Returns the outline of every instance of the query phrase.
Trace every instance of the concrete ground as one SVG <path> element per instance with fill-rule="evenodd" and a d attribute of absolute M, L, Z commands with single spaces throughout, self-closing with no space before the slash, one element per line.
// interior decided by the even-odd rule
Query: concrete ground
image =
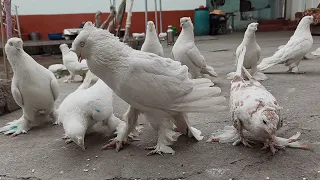
<path fill-rule="evenodd" d="M 87 151 L 83 151 L 74 144 L 66 145 L 60 137 L 64 134 L 62 127 L 49 125 L 45 127 L 34 128 L 27 134 L 16 137 L 0 136 L 0 179 L 72 179 L 76 180 L 99 179 L 115 179 L 128 180 L 139 179 L 148 180 L 155 179 L 169 180 L 182 179 L 195 180 L 218 179 L 251 180 L 266 179 L 279 180 L 320 179 L 320 117 L 319 106 L 320 98 L 319 94 L 320 90 L 320 61 L 309 54 L 309 60 L 303 60 L 300 65 L 300 70 L 307 73 L 298 75 L 286 74 L 287 68 L 281 65 L 271 68 L 267 70 L 268 80 L 261 83 L 270 90 L 283 108 L 282 114 L 284 121 L 284 126 L 279 134 L 284 137 L 289 137 L 299 131 L 301 132 L 301 139 L 313 143 L 313 150 L 288 149 L 279 152 L 274 156 L 268 151 L 260 151 L 260 144 L 252 149 L 241 146 L 234 146 L 230 144 L 206 143 L 206 139 L 214 132 L 231 123 L 228 111 L 224 112 L 207 114 L 190 114 L 190 120 L 194 127 L 202 131 L 205 139 L 199 142 L 182 136 L 172 147 L 176 151 L 176 155 L 152 156 L 146 156 L 147 152 L 144 147 L 155 145 L 156 141 L 156 133 L 147 123 L 142 122 L 143 127 L 139 142 L 133 142 L 118 153 L 113 150 L 100 151 L 100 147 L 110 140 L 102 134 L 96 134 L 86 138 Z M 226 79 L 226 74 L 235 69 L 233 53 L 238 45 L 242 40 L 243 34 L 238 33 L 233 35 L 202 37 L 197 38 L 196 44 L 205 57 L 209 65 L 212 65 L 219 74 L 219 78 L 212 79 L 221 88 L 224 96 L 229 97 L 230 81 Z M 258 42 L 262 49 L 262 57 L 272 55 L 279 45 L 285 44 L 293 32 L 269 32 L 267 33 L 257 33 Z M 70 93 L 75 90 L 80 83 L 74 83 L 70 84 L 60 83 L 61 91 L 59 103 Z M 114 104 L 115 115 L 119 117 L 124 113 L 128 105 L 116 96 Z M 21 110 L 1 117 L 0 125 L 4 126 L 8 122 L 21 116 Z M 314 37 L 314 43 L 313 50 L 319 47 L 320 37 Z M 171 48 L 164 45 L 165 53 L 169 56 Z M 88 168 L 88 172 L 83 171 Z"/>

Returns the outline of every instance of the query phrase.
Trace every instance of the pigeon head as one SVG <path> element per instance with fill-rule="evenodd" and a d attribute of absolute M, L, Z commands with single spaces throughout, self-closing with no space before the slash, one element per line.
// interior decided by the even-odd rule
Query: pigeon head
<path fill-rule="evenodd" d="M 258 28 L 257 28 L 259 24 L 260 23 L 250 23 L 247 28 L 248 30 L 253 31 L 257 31 Z"/>
<path fill-rule="evenodd" d="M 315 23 L 314 20 L 315 20 L 314 16 L 304 16 L 301 20 L 300 24 L 301 23 L 303 22 L 304 23 L 311 24 Z"/>
<path fill-rule="evenodd" d="M 23 43 L 22 39 L 14 37 L 12 38 L 10 38 L 7 42 L 5 46 L 5 52 L 8 54 L 15 53 L 23 51 Z"/>
<path fill-rule="evenodd" d="M 72 117 L 70 116 L 67 117 L 66 120 L 62 120 L 63 127 L 65 132 L 65 136 L 66 134 L 70 139 L 84 150 L 85 150 L 84 142 L 85 132 L 86 134 L 86 129 L 83 124 L 82 124 L 77 120 L 74 118 L 82 118 L 75 115 L 75 116 Z"/>
<path fill-rule="evenodd" d="M 155 26 L 153 22 L 154 21 L 148 21 L 147 26 L 147 30 L 151 32 L 155 31 Z"/>
<path fill-rule="evenodd" d="M 67 44 L 63 43 L 65 44 L 61 44 L 59 47 L 62 53 L 63 54 L 67 54 L 69 52 L 69 48 Z"/>
<path fill-rule="evenodd" d="M 278 111 L 274 108 L 267 108 L 269 107 L 262 109 L 260 116 L 258 116 L 257 124 L 256 124 L 259 130 L 261 130 L 261 132 L 264 132 L 268 134 L 269 138 L 273 138 L 274 137 L 280 121 L 280 119 L 277 113 L 275 112 Z"/>
<path fill-rule="evenodd" d="M 180 18 L 180 26 L 184 29 L 192 27 L 193 29 L 193 25 L 190 17 L 184 17 Z"/>
<path fill-rule="evenodd" d="M 95 15 L 97 17 L 101 17 L 99 16 L 103 13 L 102 12 L 98 10 Z"/>
<path fill-rule="evenodd" d="M 82 56 L 84 55 L 83 52 L 85 51 L 87 40 L 91 33 L 96 29 L 92 22 L 88 21 L 89 22 L 86 22 L 84 26 L 82 31 L 80 31 L 80 32 L 73 42 L 70 51 L 72 51 L 76 53 L 79 58 L 80 62 L 82 58 L 86 58 Z"/>

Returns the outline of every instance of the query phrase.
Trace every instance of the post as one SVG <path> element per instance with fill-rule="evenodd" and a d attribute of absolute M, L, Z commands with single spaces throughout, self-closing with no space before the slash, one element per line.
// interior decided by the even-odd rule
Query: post
<path fill-rule="evenodd" d="M 3 14 L 3 9 L 2 2 L 0 2 L 0 7 L 1 11 L 0 15 L 1 31 L 1 39 L 2 43 L 1 44 L 3 52 L 3 58 L 5 70 L 6 75 L 6 79 L 9 79 L 8 64 L 7 66 L 6 55 L 4 46 L 5 42 L 4 31 L 3 21 L 3 17 L 2 12 Z"/>
<path fill-rule="evenodd" d="M 157 13 L 158 15 L 157 10 L 157 0 L 155 0 L 155 21 L 156 27 L 155 25 L 156 31 L 157 35 L 158 33 L 158 20 Z"/>
<path fill-rule="evenodd" d="M 7 37 L 8 39 L 12 37 L 12 23 L 11 8 L 11 0 L 4 0 L 5 9 L 6 15 L 6 22 L 7 26 L 6 27 L 7 33 Z"/>
<path fill-rule="evenodd" d="M 162 24 L 162 0 L 159 0 L 160 8 L 160 33 L 164 32 L 163 31 Z"/>
<path fill-rule="evenodd" d="M 146 32 L 146 30 L 148 19 L 148 9 L 147 0 L 145 0 L 145 28 L 144 28 Z"/>
<path fill-rule="evenodd" d="M 18 31 L 19 38 L 21 38 L 21 31 L 19 22 L 18 11 L 18 6 L 15 5 L 15 8 L 16 20 Z"/>

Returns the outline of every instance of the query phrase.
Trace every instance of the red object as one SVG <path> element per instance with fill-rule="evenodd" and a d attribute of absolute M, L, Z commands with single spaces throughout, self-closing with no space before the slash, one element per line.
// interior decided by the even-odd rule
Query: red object
<path fill-rule="evenodd" d="M 202 9 L 203 8 L 206 8 L 202 5 L 198 7 Z"/>
<path fill-rule="evenodd" d="M 22 30 L 22 33 L 39 32 L 40 36 L 43 37 L 43 41 L 48 39 L 48 33 L 55 32 L 61 32 L 67 28 L 77 28 L 81 22 L 86 21 L 94 21 L 94 15 L 96 15 L 92 13 L 90 14 L 84 13 L 82 14 L 63 14 L 33 15 L 19 15 L 20 26 Z M 174 27 L 180 27 L 179 19 L 182 17 L 191 17 L 193 20 L 194 14 L 194 10 L 184 10 L 180 11 L 162 11 L 163 19 L 163 31 L 166 31 L 167 26 L 171 25 Z M 132 32 L 145 32 L 145 22 L 140 19 L 144 19 L 144 12 L 133 12 L 131 29 L 129 30 Z M 155 16 L 154 12 L 149 11 L 148 14 L 148 18 L 151 22 L 155 20 Z M 105 13 L 101 15 L 101 20 L 107 19 L 109 13 Z M 126 13 L 125 14 L 124 21 L 122 27 L 125 27 Z M 40 22 L 51 22 L 46 24 L 38 23 Z"/>

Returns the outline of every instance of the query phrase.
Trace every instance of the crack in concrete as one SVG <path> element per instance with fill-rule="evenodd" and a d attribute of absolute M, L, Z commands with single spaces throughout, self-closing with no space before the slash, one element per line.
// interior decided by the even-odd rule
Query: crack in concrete
<path fill-rule="evenodd" d="M 11 176 L 5 175 L 1 174 L 3 175 L 0 174 L 0 178 L 3 180 L 12 180 L 10 179 L 17 180 L 42 180 L 40 178 L 34 177 L 25 177 Z"/>

